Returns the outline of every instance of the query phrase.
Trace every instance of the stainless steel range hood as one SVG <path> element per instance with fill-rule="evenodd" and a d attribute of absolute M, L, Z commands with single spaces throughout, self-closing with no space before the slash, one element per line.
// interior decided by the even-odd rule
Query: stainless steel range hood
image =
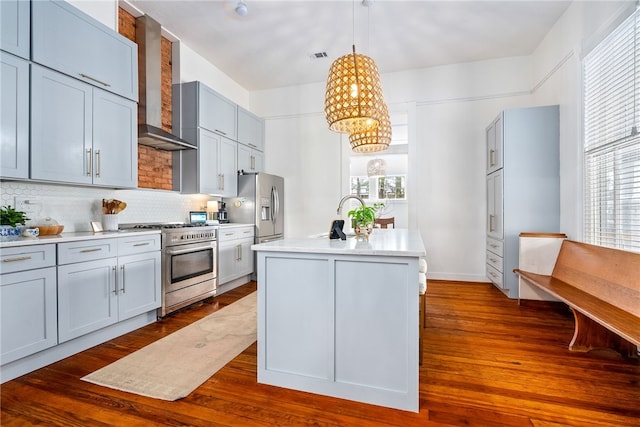
<path fill-rule="evenodd" d="M 136 19 L 136 40 L 138 44 L 138 70 L 139 94 L 138 117 L 138 143 L 163 150 L 171 151 L 191 149 L 196 149 L 196 146 L 162 129 L 161 74 L 161 25 L 147 14 Z"/>

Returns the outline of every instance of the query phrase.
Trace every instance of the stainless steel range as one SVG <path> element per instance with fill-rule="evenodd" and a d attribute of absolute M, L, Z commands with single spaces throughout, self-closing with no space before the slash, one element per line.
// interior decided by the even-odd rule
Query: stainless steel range
<path fill-rule="evenodd" d="M 166 224 L 136 224 L 131 227 L 121 226 L 121 228 L 161 228 L 162 307 L 157 311 L 160 318 L 174 311 L 209 297 L 215 295 L 217 284 L 217 251 L 216 226 L 176 223 Z"/>

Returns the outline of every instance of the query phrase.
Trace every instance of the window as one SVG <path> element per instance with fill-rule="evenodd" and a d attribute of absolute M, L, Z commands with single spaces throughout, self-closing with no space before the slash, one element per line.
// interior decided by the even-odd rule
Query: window
<path fill-rule="evenodd" d="M 400 176 L 389 175 L 387 176 L 378 178 L 377 186 L 378 190 L 378 199 L 382 200 L 387 199 L 405 199 L 405 180 L 406 180 L 404 175 Z"/>
<path fill-rule="evenodd" d="M 350 194 L 359 196 L 365 200 L 369 198 L 369 179 L 366 177 L 351 177 L 351 189 Z"/>
<path fill-rule="evenodd" d="M 640 252 L 640 134 L 638 130 L 640 123 L 640 91 L 640 11 L 636 12 L 615 30 L 591 52 L 584 58 L 584 174 L 585 178 L 584 241 L 594 244 Z"/>

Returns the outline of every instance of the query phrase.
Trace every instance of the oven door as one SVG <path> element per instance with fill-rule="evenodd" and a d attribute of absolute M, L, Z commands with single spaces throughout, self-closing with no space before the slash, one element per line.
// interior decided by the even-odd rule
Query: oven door
<path fill-rule="evenodd" d="M 165 248 L 163 252 L 163 282 L 165 292 L 170 292 L 199 283 L 215 279 L 217 271 L 216 260 L 216 242 L 214 241 L 171 246 Z"/>

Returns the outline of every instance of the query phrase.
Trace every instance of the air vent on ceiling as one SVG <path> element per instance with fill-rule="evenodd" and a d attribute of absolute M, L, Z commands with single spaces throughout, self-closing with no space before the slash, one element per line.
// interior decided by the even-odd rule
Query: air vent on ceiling
<path fill-rule="evenodd" d="M 324 51 L 320 52 L 313 53 L 310 55 L 311 59 L 320 59 L 325 58 L 328 56 L 326 52 Z"/>

